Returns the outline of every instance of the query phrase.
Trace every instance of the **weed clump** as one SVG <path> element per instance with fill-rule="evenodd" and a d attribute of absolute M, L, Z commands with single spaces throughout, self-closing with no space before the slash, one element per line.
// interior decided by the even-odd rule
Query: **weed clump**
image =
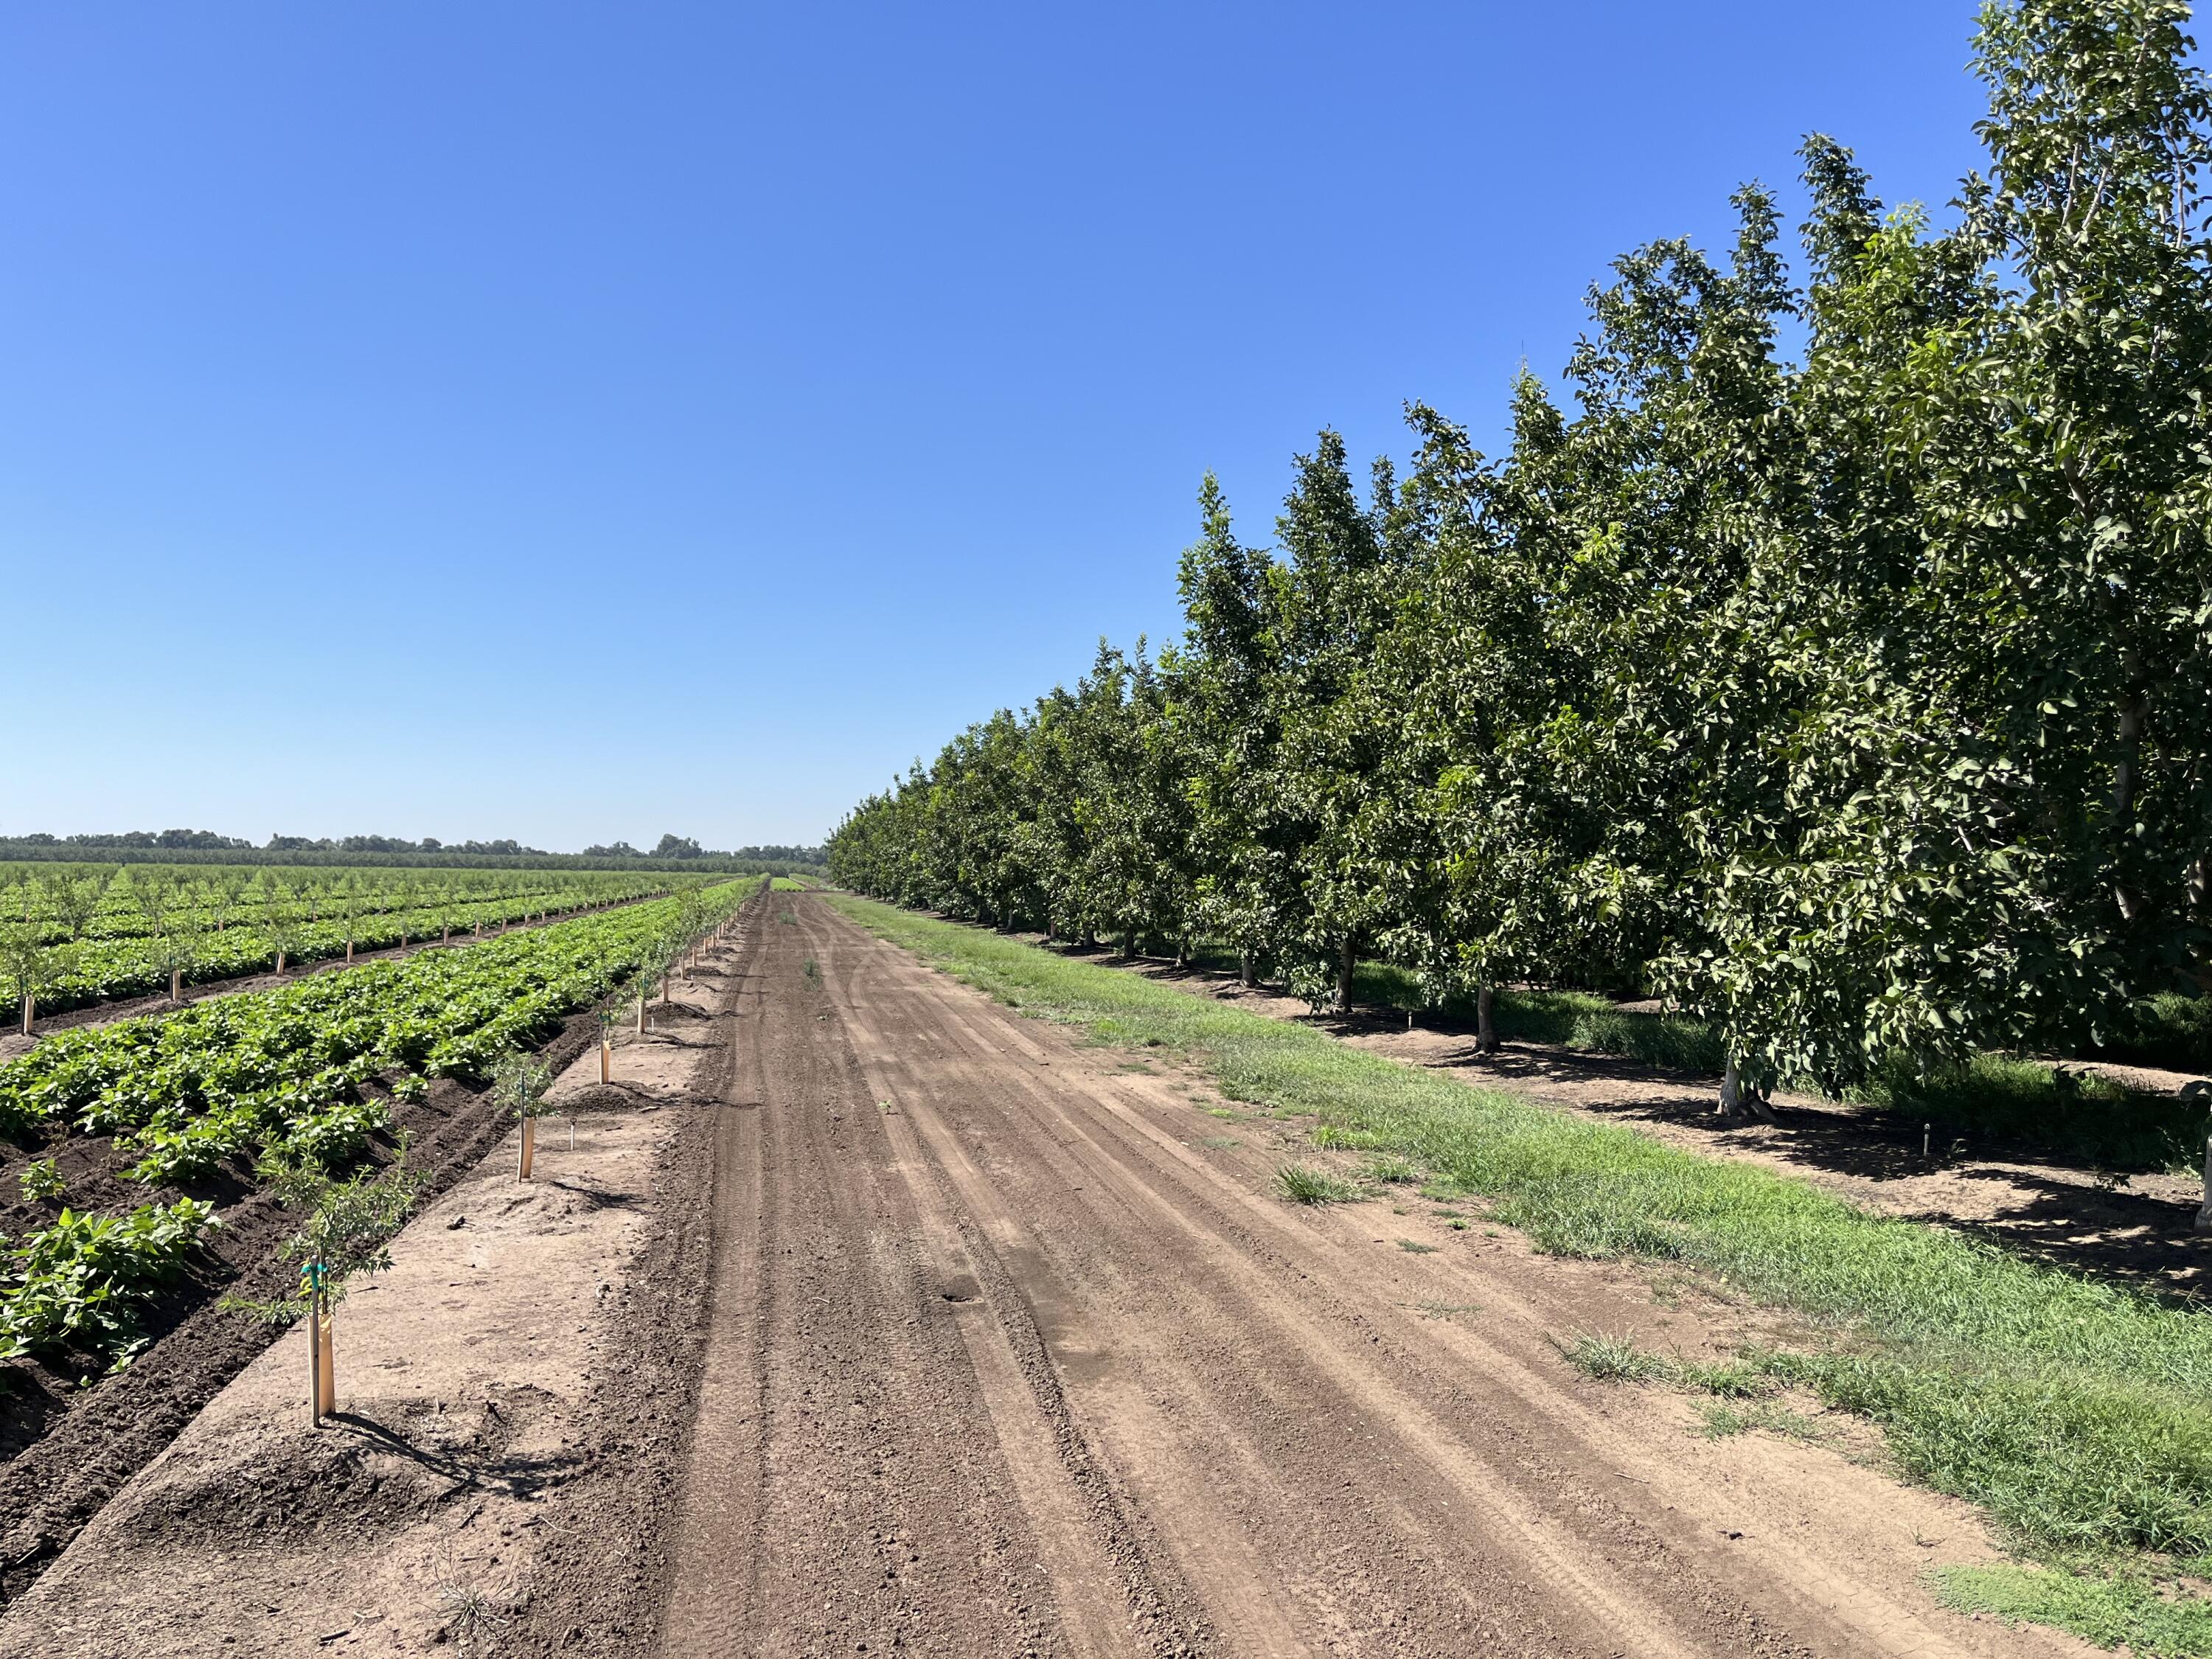
<path fill-rule="evenodd" d="M 1283 1165 L 1276 1173 L 1276 1185 L 1283 1194 L 1297 1203 L 1311 1206 L 1353 1200 L 1359 1195 L 1356 1187 L 1324 1171 L 1298 1164 Z"/>

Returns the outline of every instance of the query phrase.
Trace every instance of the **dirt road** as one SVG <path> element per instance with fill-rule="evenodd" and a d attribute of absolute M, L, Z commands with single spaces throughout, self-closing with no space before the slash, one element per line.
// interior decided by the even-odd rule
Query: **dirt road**
<path fill-rule="evenodd" d="M 1542 1259 L 1418 1200 L 1302 1211 L 1268 1193 L 1293 1131 L 1224 1105 L 1187 1073 L 1075 1043 L 938 975 L 807 896 L 755 932 L 714 1151 L 714 1273 L 696 1428 L 666 1541 L 667 1598 L 657 1650 L 679 1656 L 755 1653 L 1580 1655 L 1978 1654 L 2084 1651 L 2063 1639 L 1976 1624 L 1935 1608 L 1918 1577 L 1935 1562 L 1987 1558 L 1972 1516 L 1816 1445 L 1695 1437 L 1686 1405 L 1583 1382 L 1559 1359 L 1550 1334 L 1632 1330 L 1697 1353 L 1729 1335 L 1711 1316 L 1663 1305 L 1627 1270 Z"/>

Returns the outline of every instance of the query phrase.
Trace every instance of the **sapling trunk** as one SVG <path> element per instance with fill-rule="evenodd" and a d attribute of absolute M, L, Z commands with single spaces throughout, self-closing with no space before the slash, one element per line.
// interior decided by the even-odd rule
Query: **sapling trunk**
<path fill-rule="evenodd" d="M 1340 953 L 1337 991 L 1340 1011 L 1349 1013 L 1353 1006 L 1353 980 L 1356 963 L 1356 941 L 1348 936 L 1342 942 Z"/>
<path fill-rule="evenodd" d="M 318 1346 L 320 1357 L 319 1409 L 323 1416 L 335 1415 L 335 1372 L 333 1347 L 334 1306 L 325 1291 L 321 1297 L 322 1307 L 318 1332 Z"/>
<path fill-rule="evenodd" d="M 35 1009 L 35 1000 L 33 994 L 27 993 L 22 999 L 21 1018 L 21 1034 L 27 1037 L 33 1036 Z"/>
<path fill-rule="evenodd" d="M 280 977 L 284 975 L 286 969 L 286 953 L 283 949 L 279 949 L 276 954 L 275 971 L 276 975 Z"/>
<path fill-rule="evenodd" d="M 2200 1232 L 2212 1231 L 2212 1138 L 2208 1138 L 2205 1154 L 2203 1200 L 2195 1220 L 2193 1231 Z"/>
<path fill-rule="evenodd" d="M 346 965 L 349 967 L 355 964 L 355 945 L 352 939 L 349 939 L 347 942 L 347 949 L 345 961 Z"/>
<path fill-rule="evenodd" d="M 169 999 L 173 1004 L 181 1003 L 181 969 L 173 967 L 171 975 Z"/>
<path fill-rule="evenodd" d="M 522 1120 L 518 1165 L 518 1179 L 527 1180 L 531 1176 L 534 1152 L 534 1119 L 526 1117 Z"/>
<path fill-rule="evenodd" d="M 1478 1026 L 1478 1051 L 1484 1054 L 1495 1054 L 1499 1046 L 1495 1029 L 1493 1015 L 1494 989 L 1488 982 L 1479 985 L 1477 995 Z"/>

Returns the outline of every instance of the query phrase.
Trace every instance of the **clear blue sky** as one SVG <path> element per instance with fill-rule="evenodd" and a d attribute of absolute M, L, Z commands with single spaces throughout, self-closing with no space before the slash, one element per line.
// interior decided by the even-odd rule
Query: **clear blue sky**
<path fill-rule="evenodd" d="M 1080 672 L 1097 638 L 1174 630 L 1174 569 L 1204 470 L 1219 472 L 1248 537 L 1265 538 L 1296 452 L 1333 423 L 1360 454 L 1403 450 L 1401 404 L 1419 397 L 1492 439 L 1516 364 L 1556 374 L 1580 326 L 1583 291 L 1619 251 L 1664 234 L 1725 239 L 1731 188 L 1752 177 L 1791 186 L 1799 135 L 1818 127 L 1856 147 L 1887 200 L 1945 201 L 1975 156 L 1967 0 L 1576 0 L 1575 3 L 746 6 L 726 3 L 43 3 L 0 11 L 0 690 L 10 719 L 0 832 L 193 826 L 239 834 L 513 836 L 554 848 L 677 830 L 714 845 L 817 840 L 852 801 L 969 721 Z"/>

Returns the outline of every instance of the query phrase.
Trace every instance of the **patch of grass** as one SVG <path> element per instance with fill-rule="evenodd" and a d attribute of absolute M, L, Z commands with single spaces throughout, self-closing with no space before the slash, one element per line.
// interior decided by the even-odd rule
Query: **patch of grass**
<path fill-rule="evenodd" d="M 1662 1380 L 1671 1376 L 1671 1364 L 1662 1357 L 1644 1349 L 1629 1337 L 1583 1333 L 1562 1342 L 1555 1337 L 1552 1341 L 1569 1364 L 1587 1376 L 1599 1381 L 1648 1382 Z"/>
<path fill-rule="evenodd" d="M 2203 1099 L 2134 1092 L 2094 1073 L 2044 1061 L 1984 1053 L 1966 1065 L 1946 1067 L 1923 1078 L 1894 1064 L 1845 1093 L 1851 1099 L 1887 1108 L 1911 1122 L 1933 1122 L 1938 1148 L 1960 1134 L 2042 1149 L 2094 1168 L 2118 1170 L 2188 1170 L 2202 1155 L 2209 1121 Z"/>
<path fill-rule="evenodd" d="M 1759 1365 L 1741 1363 L 1711 1365 L 1686 1361 L 1674 1367 L 1674 1379 L 1683 1385 L 1724 1398 L 1746 1399 L 1769 1397 L 1778 1390 L 1777 1382 Z"/>
<path fill-rule="evenodd" d="M 1209 1148 L 1218 1149 L 1236 1148 L 1243 1143 L 1236 1138 L 1229 1137 L 1209 1137 L 1202 1139 L 1200 1144 Z"/>
<path fill-rule="evenodd" d="M 1104 1043 L 1164 1045 L 1213 1073 L 1227 1095 L 1287 1115 L 1312 1114 L 1347 1149 L 1401 1157 L 1435 1174 L 1431 1193 L 1481 1195 L 1498 1223 L 1521 1230 L 1537 1249 L 1572 1256 L 1638 1258 L 1724 1286 L 1737 1297 L 1790 1312 L 1814 1334 L 1804 1351 L 1762 1358 L 1767 1375 L 1879 1424 L 1902 1471 L 1935 1488 L 1982 1504 L 2018 1539 L 2067 1552 L 2135 1548 L 2191 1557 L 2212 1553 L 2212 1322 L 2130 1290 L 2049 1268 L 1961 1233 L 1864 1212 L 1796 1179 L 1668 1147 L 1620 1125 L 1590 1121 L 1359 1050 L 1308 1025 L 1272 1019 L 1152 980 L 1061 957 L 994 935 L 838 896 L 846 913 L 916 952 L 989 987 L 1002 985 Z"/>
<path fill-rule="evenodd" d="M 1301 1164 L 1288 1164 L 1277 1170 L 1276 1187 L 1285 1195 L 1303 1206 L 1350 1201 L 1360 1196 L 1355 1186 L 1328 1173 Z"/>
<path fill-rule="evenodd" d="M 2212 999 L 2168 993 L 2157 995 L 2123 1015 L 2096 1054 L 2101 1058 L 2187 1072 L 2212 1071 Z"/>
<path fill-rule="evenodd" d="M 1423 1300 L 1407 1304 L 1422 1314 L 1425 1319 L 1449 1319 L 1461 1314 L 1475 1314 L 1480 1311 L 1480 1304 L 1455 1304 L 1429 1300 Z"/>
<path fill-rule="evenodd" d="M 1741 1407 L 1717 1400 L 1701 1407 L 1702 1431 L 1707 1438 L 1720 1439 L 1757 1431 L 1806 1442 L 1816 1442 L 1822 1438 L 1819 1427 L 1809 1419 L 1776 1401 L 1764 1401 Z"/>
<path fill-rule="evenodd" d="M 1397 1242 L 1401 1249 L 1409 1253 L 1420 1254 L 1437 1253 L 1440 1247 L 1411 1240 L 1401 1238 Z"/>
<path fill-rule="evenodd" d="M 1419 1170 L 1404 1158 L 1389 1156 L 1378 1156 L 1369 1159 L 1363 1171 L 1367 1179 L 1384 1183 L 1395 1184 L 1413 1183 L 1419 1179 Z"/>
<path fill-rule="evenodd" d="M 2124 1644 L 2141 1659 L 2212 1659 L 2212 1601 L 2196 1595 L 2166 1594 L 2148 1575 L 2130 1571 L 2081 1572 L 2001 1565 L 1941 1568 L 1930 1575 L 1938 1601 L 1956 1612 L 1988 1613 L 2013 1625 L 2025 1621 L 2057 1626 L 2109 1650 Z"/>

